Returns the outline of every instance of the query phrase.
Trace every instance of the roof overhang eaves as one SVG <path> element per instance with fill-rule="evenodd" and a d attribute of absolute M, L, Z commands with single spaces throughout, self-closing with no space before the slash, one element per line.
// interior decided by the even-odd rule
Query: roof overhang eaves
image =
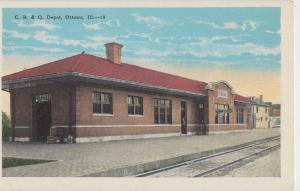
<path fill-rule="evenodd" d="M 66 72 L 64 73 L 54 74 L 39 76 L 32 77 L 28 78 L 24 78 L 15 80 L 12 80 L 2 81 L 2 90 L 9 90 L 10 88 L 10 84 L 14 84 L 27 82 L 43 80 L 65 77 L 77 77 L 83 79 L 92 79 L 97 81 L 101 81 L 110 82 L 126 85 L 139 87 L 151 89 L 159 90 L 167 92 L 174 93 L 196 97 L 200 97 L 207 96 L 204 94 L 199 92 L 199 93 L 171 88 L 160 86 L 151 85 L 142 83 L 129 81 L 125 80 L 106 77 L 102 76 L 98 76 L 89 74 L 85 74 L 77 72 Z"/>
<path fill-rule="evenodd" d="M 197 97 L 202 96 L 200 97 L 206 96 L 205 94 L 192 92 L 190 91 L 180 90 L 172 88 L 167 88 L 167 87 L 151 85 L 138 82 L 129 81 L 120 79 L 111 78 L 102 76 L 98 76 L 87 74 L 73 72 L 73 75 L 77 77 L 80 77 L 90 79 L 94 79 L 96 80 L 110 82 L 122 84 L 131 86 L 132 87 L 137 87 L 146 89 L 151 90 L 158 90 L 170 93 L 177 93 L 190 96 L 195 96 Z"/>
<path fill-rule="evenodd" d="M 263 104 L 256 104 L 258 103 L 254 104 L 262 107 L 271 107 L 271 105 Z"/>
<path fill-rule="evenodd" d="M 255 103 L 247 102 L 246 101 L 234 100 L 236 102 L 244 104 L 255 105 Z"/>

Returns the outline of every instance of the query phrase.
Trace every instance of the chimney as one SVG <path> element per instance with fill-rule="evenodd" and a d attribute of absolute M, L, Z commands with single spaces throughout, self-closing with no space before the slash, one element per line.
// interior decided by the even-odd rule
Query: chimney
<path fill-rule="evenodd" d="M 263 102 L 263 95 L 260 95 L 260 104 L 264 103 Z"/>
<path fill-rule="evenodd" d="M 108 60 L 116 64 L 121 64 L 121 49 L 123 46 L 123 45 L 113 42 L 105 44 L 106 50 L 106 56 Z"/>

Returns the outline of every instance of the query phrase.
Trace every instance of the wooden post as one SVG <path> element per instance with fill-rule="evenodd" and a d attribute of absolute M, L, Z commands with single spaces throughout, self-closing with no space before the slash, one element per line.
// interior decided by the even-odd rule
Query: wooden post
<path fill-rule="evenodd" d="M 70 85 L 69 88 L 69 119 L 68 130 L 68 134 L 72 134 L 72 85 Z"/>
<path fill-rule="evenodd" d="M 11 125 L 12 141 L 15 141 L 15 99 L 14 92 L 13 89 L 10 93 L 10 111 L 11 121 Z"/>
<path fill-rule="evenodd" d="M 76 136 L 75 133 L 77 132 L 73 132 L 72 126 L 73 128 L 74 123 L 76 123 L 76 113 L 73 112 L 76 112 L 75 106 L 76 102 L 76 87 L 72 84 L 70 85 L 69 86 L 69 119 L 68 130 L 68 134 L 72 134 L 74 138 Z"/>

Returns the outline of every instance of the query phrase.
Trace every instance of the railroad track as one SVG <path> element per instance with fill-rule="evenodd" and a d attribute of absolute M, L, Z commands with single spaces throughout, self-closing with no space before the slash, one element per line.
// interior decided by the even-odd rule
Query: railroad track
<path fill-rule="evenodd" d="M 203 157 L 180 163 L 154 170 L 135 175 L 135 177 L 205 177 L 220 172 L 228 167 L 241 163 L 250 159 L 256 158 L 273 150 L 280 148 L 280 135 L 272 138 L 259 141 L 255 143 L 237 148 L 214 154 Z"/>

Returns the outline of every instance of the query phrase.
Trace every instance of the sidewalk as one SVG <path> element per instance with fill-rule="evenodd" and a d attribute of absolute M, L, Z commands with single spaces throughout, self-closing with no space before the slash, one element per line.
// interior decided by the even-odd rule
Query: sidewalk
<path fill-rule="evenodd" d="M 224 148 L 274 136 L 280 135 L 280 129 L 268 129 L 264 130 L 251 130 L 243 132 L 196 136 L 188 136 L 131 140 L 115 141 L 96 143 L 70 144 L 55 144 L 33 143 L 3 143 L 3 157 L 10 157 L 48 159 L 53 159 L 58 161 L 48 163 L 8 168 L 2 170 L 3 176 L 8 177 L 12 176 L 15 177 L 23 176 L 30 177 L 44 177 L 67 176 L 71 177 L 78 176 L 95 175 L 101 172 L 119 168 L 127 167 L 181 156 Z"/>

